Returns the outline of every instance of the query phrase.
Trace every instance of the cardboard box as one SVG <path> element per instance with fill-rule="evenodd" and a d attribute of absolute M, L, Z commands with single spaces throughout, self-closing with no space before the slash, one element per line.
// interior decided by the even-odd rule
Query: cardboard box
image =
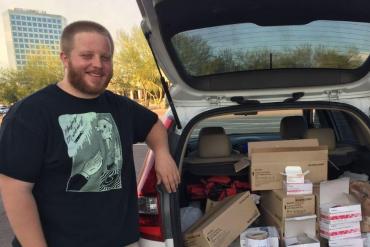
<path fill-rule="evenodd" d="M 299 166 L 287 166 L 285 167 L 285 171 L 283 174 L 285 177 L 284 182 L 287 184 L 303 184 L 305 181 L 304 177 L 310 172 L 308 171 L 303 172 L 301 167 Z"/>
<path fill-rule="evenodd" d="M 363 239 L 360 237 L 358 238 L 353 238 L 343 239 L 333 240 L 329 241 L 329 247 L 363 247 L 364 245 Z"/>
<path fill-rule="evenodd" d="M 349 178 L 340 178 L 342 179 L 337 179 L 320 183 L 320 221 L 323 221 L 329 224 L 343 223 L 352 222 L 357 222 L 362 221 L 361 206 L 349 193 Z"/>
<path fill-rule="evenodd" d="M 248 144 L 248 156 L 251 160 L 253 153 L 256 149 L 267 148 L 272 148 L 293 147 L 310 147 L 319 146 L 319 143 L 317 139 L 301 139 L 297 140 L 291 140 L 271 141 L 250 142 Z"/>
<path fill-rule="evenodd" d="M 320 247 L 320 242 L 317 238 L 308 236 L 305 234 L 299 236 L 287 238 L 284 240 L 285 244 L 286 247 Z"/>
<path fill-rule="evenodd" d="M 279 235 L 277 229 L 274 227 L 269 226 L 267 227 L 261 227 L 249 228 L 240 235 L 240 247 L 259 247 L 263 246 L 274 247 L 279 247 Z"/>
<path fill-rule="evenodd" d="M 283 185 L 283 189 L 285 194 L 288 195 L 308 195 L 313 194 L 313 183 L 308 180 L 307 179 L 304 183 L 300 184 L 286 183 L 284 180 Z"/>
<path fill-rule="evenodd" d="M 315 215 L 315 195 L 290 196 L 286 196 L 283 190 L 274 190 L 272 191 L 263 191 L 261 199 L 261 206 L 268 210 L 270 212 L 277 218 L 280 220 L 287 218 L 298 216 L 309 215 Z"/>
<path fill-rule="evenodd" d="M 342 223 L 330 224 L 326 222 L 322 221 L 320 221 L 320 236 L 329 240 L 343 239 L 348 238 L 354 238 L 359 237 L 361 236 L 360 223 L 361 222 L 354 222 Z"/>
<path fill-rule="evenodd" d="M 265 190 L 282 189 L 283 183 L 283 175 L 280 174 L 284 171 L 286 166 L 299 166 L 304 170 L 310 173 L 305 177 L 312 182 L 315 183 L 327 180 L 328 164 L 328 152 L 327 147 L 321 146 L 317 147 L 306 147 L 284 148 L 277 148 L 255 149 L 252 154 L 251 161 L 251 168 L 250 172 L 251 180 L 251 186 L 253 191 L 260 190 Z"/>
<path fill-rule="evenodd" d="M 185 232 L 184 237 L 184 245 L 187 247 L 220 247 L 227 246 L 235 240 L 252 222 L 258 218 L 260 214 L 249 192 L 244 192 L 224 199 L 224 200 L 219 203 L 207 213 Z"/>
<path fill-rule="evenodd" d="M 262 205 L 261 209 L 263 213 L 264 221 L 265 219 L 266 224 L 275 226 L 278 230 L 281 237 L 282 238 L 296 237 L 302 234 L 306 234 L 312 237 L 316 235 L 316 215 L 311 215 L 281 219 L 279 219 L 266 209 Z"/>

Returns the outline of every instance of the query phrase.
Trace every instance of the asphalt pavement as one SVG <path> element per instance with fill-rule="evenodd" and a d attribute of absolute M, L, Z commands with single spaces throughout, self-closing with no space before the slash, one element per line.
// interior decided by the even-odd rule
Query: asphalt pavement
<path fill-rule="evenodd" d="M 11 241 L 14 235 L 9 225 L 9 223 L 4 210 L 2 202 L 0 196 L 0 247 L 11 247 Z M 134 145 L 134 158 L 135 162 L 136 174 L 140 171 L 141 167 L 142 162 L 143 163 L 147 149 L 147 146 L 144 144 L 136 144 L 138 145 Z"/>

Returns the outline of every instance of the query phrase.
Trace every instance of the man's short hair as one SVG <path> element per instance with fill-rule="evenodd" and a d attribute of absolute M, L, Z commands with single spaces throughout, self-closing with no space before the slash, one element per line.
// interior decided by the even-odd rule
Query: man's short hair
<path fill-rule="evenodd" d="M 71 51 L 73 47 L 74 36 L 79 33 L 84 32 L 95 32 L 104 36 L 108 38 L 111 46 L 111 51 L 113 56 L 114 49 L 114 45 L 113 40 L 108 30 L 103 26 L 102 25 L 95 22 L 89 21 L 76 21 L 66 26 L 62 32 L 60 45 L 61 47 L 61 51 L 67 54 L 69 54 Z"/>

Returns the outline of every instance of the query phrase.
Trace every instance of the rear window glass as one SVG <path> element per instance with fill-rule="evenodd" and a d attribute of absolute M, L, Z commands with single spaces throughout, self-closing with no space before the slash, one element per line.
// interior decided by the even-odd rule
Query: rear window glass
<path fill-rule="evenodd" d="M 249 23 L 219 26 L 186 31 L 175 35 L 171 40 L 179 60 L 187 74 L 195 77 L 223 73 L 254 70 L 293 68 L 355 69 L 362 65 L 369 55 L 370 49 L 370 23 L 335 21 L 314 21 L 304 25 L 282 26 L 265 27 Z"/>
<path fill-rule="evenodd" d="M 215 117 L 209 118 L 198 123 L 195 127 L 192 133 L 191 137 L 198 137 L 200 130 L 205 127 L 224 127 L 226 134 L 246 134 L 269 133 L 280 133 L 280 125 L 281 119 L 287 116 L 302 116 L 303 114 L 302 110 L 280 110 L 278 111 L 268 111 L 260 112 L 255 115 L 226 115 Z"/>

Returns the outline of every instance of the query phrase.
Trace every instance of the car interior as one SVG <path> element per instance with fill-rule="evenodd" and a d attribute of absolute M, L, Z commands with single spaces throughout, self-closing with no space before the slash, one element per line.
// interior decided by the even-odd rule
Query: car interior
<path fill-rule="evenodd" d="M 225 126 L 202 126 L 199 131 L 188 140 L 182 166 L 182 184 L 180 192 L 180 207 L 185 207 L 195 202 L 200 203 L 201 209 L 205 210 L 206 202 L 203 188 L 209 186 L 209 179 L 229 179 L 233 181 L 244 182 L 248 185 L 236 190 L 237 192 L 251 189 L 249 182 L 249 176 L 248 143 L 258 141 L 312 139 L 317 139 L 320 146 L 328 146 L 328 180 L 335 179 L 347 172 L 362 174 L 368 176 L 370 171 L 366 164 L 370 161 L 369 141 L 365 138 L 369 136 L 369 129 L 351 113 L 339 110 L 312 108 L 303 110 L 301 115 L 284 116 L 280 120 L 277 133 L 241 133 L 228 133 Z M 233 165 L 242 160 L 245 162 L 245 168 L 236 172 Z M 221 191 L 229 185 L 217 189 Z M 230 114 L 239 117 L 241 114 Z M 259 194 L 259 190 L 251 193 Z M 246 119 L 250 116 L 245 114 Z"/>

